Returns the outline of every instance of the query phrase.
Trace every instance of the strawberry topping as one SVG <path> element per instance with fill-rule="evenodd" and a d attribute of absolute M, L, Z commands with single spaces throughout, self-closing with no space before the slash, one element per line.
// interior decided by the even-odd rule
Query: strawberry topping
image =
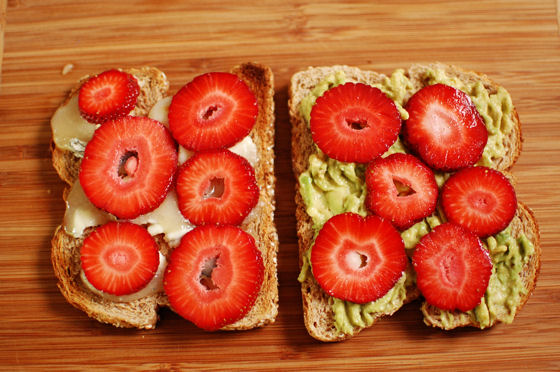
<path fill-rule="evenodd" d="M 405 141 L 422 159 L 427 164 L 434 169 L 449 171 L 472 165 L 480 159 L 487 141 L 488 135 L 484 122 L 468 95 L 458 89 L 442 84 L 427 86 L 415 93 L 409 100 L 406 106 L 409 116 L 403 127 L 403 134 Z"/>
<path fill-rule="evenodd" d="M 405 252 L 403 240 L 397 230 L 388 222 L 376 216 L 363 217 L 352 213 L 343 213 L 330 218 L 319 232 L 311 251 L 311 263 L 313 274 L 321 287 L 331 296 L 357 303 L 364 303 L 373 301 L 385 295 L 396 283 L 403 274 L 408 262 Z"/>
<path fill-rule="evenodd" d="M 101 124 L 109 120 L 114 120 L 129 114 L 135 106 L 140 89 L 137 81 L 135 77 L 122 71 L 112 69 L 90 78 L 82 85 L 79 91 L 78 103 L 81 115 L 88 121 L 92 123 Z"/>
<path fill-rule="evenodd" d="M 145 287 L 153 278 L 159 265 L 159 255 L 158 246 L 153 237 L 142 227 L 129 222 L 109 222 L 93 231 L 84 241 L 81 250 L 81 258 L 82 268 L 87 279 L 94 287 L 106 293 L 119 296 L 134 293 Z"/>
<path fill-rule="evenodd" d="M 177 166 L 177 156 L 176 145 L 169 132 L 161 123 L 148 118 L 127 116 L 116 120 L 107 122 L 95 131 L 94 135 L 86 147 L 80 170 L 80 182 L 86 195 L 95 206 L 123 219 L 131 219 L 155 209 L 163 201 L 172 182 Z"/>
<path fill-rule="evenodd" d="M 255 123 L 258 111 L 258 106 L 255 96 L 247 85 L 234 74 L 215 72 L 198 76 L 179 90 L 173 98 L 169 108 L 169 127 L 174 137 L 180 144 L 189 150 L 196 151 L 204 151 L 230 147 L 248 135 Z"/>
<path fill-rule="evenodd" d="M 177 188 L 179 209 L 186 219 L 196 225 L 209 224 L 226 224 L 239 225 L 254 207 L 258 201 L 259 191 L 256 181 L 253 168 L 246 159 L 228 150 L 223 150 L 215 152 L 205 152 L 197 153 L 183 164 L 178 173 L 176 189 Z"/>
<path fill-rule="evenodd" d="M 412 155 L 399 153 L 395 153 L 385 158 L 379 158 L 370 163 L 367 168 L 366 175 L 367 194 L 366 205 L 372 212 L 392 222 L 398 229 L 403 230 L 411 226 L 416 222 L 432 214 L 436 206 L 438 194 L 438 187 L 432 170 L 425 165 L 418 159 Z"/>
<path fill-rule="evenodd" d="M 459 226 L 452 223 L 446 223 L 436 227 L 431 232 L 424 236 L 416 246 L 413 258 L 413 265 L 417 274 L 417 284 L 419 289 L 428 303 L 443 310 L 453 310 L 457 309 L 464 312 L 472 309 L 480 303 L 488 285 L 492 270 L 492 262 L 489 254 L 477 236 Z"/>
<path fill-rule="evenodd" d="M 252 308 L 262 284 L 264 276 L 264 268 L 261 255 L 250 235 L 238 228 L 230 225 L 223 226 L 205 225 L 196 228 L 185 235 L 180 244 L 172 253 L 164 277 L 164 288 L 172 308 L 181 316 L 206 330 L 217 330 L 242 318 Z"/>
<path fill-rule="evenodd" d="M 464 227 L 479 236 L 484 237 L 495 234 L 507 227 L 515 215 L 517 208 L 517 201 L 514 188 L 503 174 L 496 170 L 484 167 L 469 167 L 461 170 L 447 180 L 442 189 L 442 205 L 445 214 L 449 220 Z"/>
<path fill-rule="evenodd" d="M 393 101 L 386 96 L 380 89 L 363 84 L 347 83 L 330 89 L 317 99 L 311 111 L 310 127 L 313 139 L 319 148 L 330 157 L 343 162 L 353 162 L 366 163 L 381 155 L 397 140 L 401 125 L 400 115 Z"/>

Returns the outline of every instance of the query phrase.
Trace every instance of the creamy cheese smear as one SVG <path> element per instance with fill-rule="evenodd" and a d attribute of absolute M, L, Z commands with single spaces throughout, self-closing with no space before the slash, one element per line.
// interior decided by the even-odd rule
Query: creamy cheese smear
<path fill-rule="evenodd" d="M 92 138 L 95 131 L 99 126 L 88 122 L 80 116 L 78 104 L 78 96 L 76 93 L 70 100 L 58 108 L 51 120 L 54 144 L 59 148 L 70 151 L 81 159 L 88 141 Z M 145 226 L 152 236 L 163 234 L 165 240 L 172 247 L 177 246 L 184 235 L 195 227 L 179 212 L 176 192 L 173 188 L 168 193 L 165 200 L 154 210 L 130 221 Z M 78 180 L 71 187 L 66 200 L 66 209 L 63 222 L 63 226 L 66 232 L 75 238 L 83 238 L 85 229 L 116 220 L 114 216 L 95 207 L 86 196 Z M 103 292 L 95 288 L 87 279 L 82 269 L 80 276 L 85 286 L 95 293 L 109 300 L 120 302 L 128 302 L 163 291 L 163 273 L 167 264 L 165 257 L 160 252 L 160 264 L 154 277 L 148 285 L 138 292 L 124 296 L 114 296 Z M 252 166 L 256 166 L 259 159 L 256 146 L 250 136 L 246 136 L 229 150 L 247 159 Z M 168 126 L 168 112 L 172 97 L 167 97 L 158 101 L 152 108 L 147 116 Z M 178 163 L 183 165 L 194 153 L 179 145 L 178 156 Z"/>

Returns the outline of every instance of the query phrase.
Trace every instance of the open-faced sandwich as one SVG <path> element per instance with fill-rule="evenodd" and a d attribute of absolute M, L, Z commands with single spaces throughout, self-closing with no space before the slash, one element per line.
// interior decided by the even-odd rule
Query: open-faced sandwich
<path fill-rule="evenodd" d="M 250 62 L 233 68 L 229 73 L 218 72 L 206 73 L 193 79 L 172 96 L 168 95 L 169 83 L 164 73 L 155 68 L 114 69 L 83 79 L 56 111 L 51 119 L 53 164 L 59 175 L 69 185 L 64 194 L 66 210 L 62 224 L 56 229 L 52 242 L 52 262 L 60 290 L 68 302 L 99 321 L 119 327 L 155 328 L 158 317 L 158 307 L 166 306 L 205 330 L 245 330 L 275 322 L 278 298 L 276 263 L 278 240 L 273 220 L 275 179 L 273 169 L 274 122 L 273 75 L 268 67 Z"/>
<path fill-rule="evenodd" d="M 292 127 L 292 160 L 296 179 L 296 210 L 304 317 L 305 324 L 311 336 L 321 341 L 339 341 L 352 337 L 381 317 L 391 315 L 405 304 L 421 296 L 425 299 L 421 307 L 425 324 L 447 330 L 464 326 L 487 328 L 498 322 L 510 323 L 533 291 L 540 266 L 539 229 L 533 213 L 516 198 L 513 177 L 508 172 L 521 152 L 521 127 L 518 116 L 507 91 L 484 75 L 443 64 L 436 63 L 397 70 L 390 76 L 346 66 L 315 67 L 296 73 L 291 80 L 289 108 Z"/>

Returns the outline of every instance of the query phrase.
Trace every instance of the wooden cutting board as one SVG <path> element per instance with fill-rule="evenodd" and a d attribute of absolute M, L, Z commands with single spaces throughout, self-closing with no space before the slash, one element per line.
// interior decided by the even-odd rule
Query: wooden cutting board
<path fill-rule="evenodd" d="M 108 367 L 112 370 L 245 369 L 370 369 L 381 368 L 539 370 L 560 368 L 560 235 L 559 231 L 560 185 L 560 41 L 557 2 L 524 0 L 462 1 L 291 1 L 129 1 L 3 0 L 5 21 L 0 112 L 0 368 L 8 370 L 48 369 L 67 370 Z M 534 209 L 541 227 L 543 257 L 541 273 L 535 293 L 513 323 L 483 331 L 467 329 L 444 333 L 424 326 L 416 302 L 349 341 L 337 344 L 322 344 L 309 337 L 302 322 L 294 212 L 294 181 L 290 165 L 290 133 L 287 109 L 287 90 L 291 74 L 309 65 L 349 64 L 386 73 L 416 62 L 442 61 L 486 73 L 509 90 L 523 123 L 524 151 L 513 170 L 518 179 L 517 196 Z M 228 70 L 232 65 L 251 60 L 271 65 L 276 77 L 276 219 L 280 240 L 278 275 L 280 283 L 280 312 L 276 323 L 260 330 L 232 333 L 204 333 L 166 309 L 156 331 L 123 330 L 100 324 L 67 304 L 58 290 L 49 261 L 50 237 L 64 214 L 63 185 L 50 165 L 50 116 L 79 77 L 112 67 L 157 66 L 168 74 L 172 93 L 197 74 L 213 70 Z M 60 72 L 67 63 L 74 67 L 65 75 Z"/>

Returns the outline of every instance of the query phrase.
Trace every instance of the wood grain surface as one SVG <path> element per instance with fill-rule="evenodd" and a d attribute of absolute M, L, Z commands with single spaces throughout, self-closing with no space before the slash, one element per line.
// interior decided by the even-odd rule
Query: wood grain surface
<path fill-rule="evenodd" d="M 281 370 L 371 369 L 560 370 L 560 189 L 560 36 L 556 1 L 511 0 L 473 1 L 418 0 L 353 1 L 149 1 L 3 0 L 8 9 L 0 24 L 1 32 L 5 20 L 0 103 L 0 370 L 65 370 L 106 369 L 113 370 L 246 369 Z M 294 212 L 294 180 L 291 172 L 287 91 L 291 74 L 310 65 L 349 64 L 386 73 L 416 62 L 442 61 L 485 73 L 508 89 L 523 123 L 524 145 L 520 159 L 513 170 L 518 179 L 517 195 L 534 210 L 541 226 L 542 268 L 535 293 L 511 325 L 499 325 L 484 331 L 469 329 L 445 332 L 424 327 L 417 303 L 406 305 L 401 311 L 345 343 L 323 345 L 309 337 L 302 322 Z M 79 77 L 112 67 L 157 66 L 168 74 L 173 92 L 199 73 L 226 69 L 247 60 L 271 65 L 276 78 L 276 141 L 277 211 L 275 217 L 280 239 L 279 263 L 280 311 L 276 323 L 263 329 L 232 333 L 205 333 L 166 309 L 155 331 L 120 330 L 97 322 L 67 304 L 57 289 L 49 259 L 51 235 L 64 214 L 63 186 L 49 162 L 50 116 Z M 62 68 L 71 62 L 75 68 L 64 76 Z"/>

